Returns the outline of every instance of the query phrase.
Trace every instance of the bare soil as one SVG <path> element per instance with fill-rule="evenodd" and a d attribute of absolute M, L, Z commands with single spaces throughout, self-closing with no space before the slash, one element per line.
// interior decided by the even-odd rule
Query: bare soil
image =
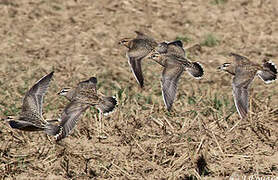
<path fill-rule="evenodd" d="M 44 118 L 49 119 L 57 118 L 67 103 L 66 99 L 57 95 L 61 88 L 74 86 L 80 81 L 96 76 L 99 82 L 98 87 L 100 92 L 107 95 L 115 95 L 118 99 L 119 103 L 114 113 L 103 118 L 103 133 L 108 139 L 99 139 L 99 121 L 96 109 L 92 107 L 79 121 L 73 133 L 61 142 L 57 144 L 53 137 L 49 137 L 41 132 L 22 132 L 11 129 L 3 119 L 0 124 L 0 177 L 4 179 L 176 179 L 225 179 L 237 173 L 247 176 L 256 175 L 261 177 L 278 176 L 278 91 L 277 82 L 265 85 L 259 78 L 255 79 L 250 90 L 250 114 L 248 119 L 240 120 L 233 102 L 230 76 L 216 69 L 222 63 L 232 61 L 227 53 L 234 52 L 242 54 L 259 63 L 266 56 L 278 65 L 278 0 L 152 0 L 148 1 L 130 0 L 113 1 L 109 0 L 37 0 L 0 0 L 0 119 L 19 113 L 24 93 L 41 77 L 54 70 L 55 75 L 44 101 Z M 201 52 L 187 54 L 191 59 L 201 62 L 205 69 L 205 77 L 200 80 L 195 80 L 185 72 L 179 82 L 177 98 L 171 113 L 166 111 L 161 97 L 160 80 L 162 69 L 159 65 L 146 59 L 142 62 L 145 79 L 145 89 L 140 89 L 131 72 L 125 55 L 126 49 L 117 44 L 120 39 L 126 37 L 135 37 L 135 30 L 141 31 L 155 38 L 158 42 L 182 39 L 186 48 L 198 43 L 203 48 Z"/>

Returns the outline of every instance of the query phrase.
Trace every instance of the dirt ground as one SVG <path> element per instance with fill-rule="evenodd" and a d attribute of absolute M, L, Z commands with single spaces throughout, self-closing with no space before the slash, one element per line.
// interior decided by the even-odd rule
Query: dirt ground
<path fill-rule="evenodd" d="M 177 179 L 227 179 L 232 175 L 241 174 L 241 176 L 273 177 L 278 176 L 278 93 L 277 82 L 265 85 L 259 78 L 255 79 L 250 90 L 250 114 L 248 120 L 240 120 L 233 102 L 230 76 L 216 69 L 221 63 L 233 61 L 227 54 L 233 52 L 245 55 L 254 61 L 259 63 L 266 56 L 278 65 L 278 0 L 152 0 L 148 1 L 130 0 L 115 1 L 109 0 L 67 0 L 0 0 L 0 113 L 1 117 L 0 130 L 0 177 L 4 179 Z M 23 95 L 38 79 L 53 70 L 56 72 L 44 102 L 44 118 L 49 119 L 57 118 L 67 103 L 66 99 L 57 95 L 61 88 L 74 86 L 80 81 L 96 76 L 99 82 L 98 87 L 100 92 L 107 95 L 115 95 L 118 99 L 119 103 L 114 113 L 103 118 L 103 133 L 108 139 L 99 139 L 99 122 L 96 109 L 92 107 L 79 121 L 73 133 L 61 142 L 57 144 L 53 137 L 49 137 L 41 132 L 22 132 L 11 129 L 3 119 L 9 115 L 17 115 L 20 111 Z M 199 43 L 203 51 L 187 55 L 193 60 L 200 61 L 205 69 L 205 77 L 200 80 L 195 80 L 185 72 L 179 82 L 178 93 L 172 112 L 168 113 L 165 109 L 161 95 L 160 80 L 162 69 L 159 65 L 146 59 L 142 62 L 145 81 L 145 89 L 140 89 L 131 72 L 125 55 L 126 49 L 117 44 L 120 39 L 126 37 L 135 37 L 135 30 L 141 31 L 155 38 L 158 42 L 182 39 L 186 48 Z"/>

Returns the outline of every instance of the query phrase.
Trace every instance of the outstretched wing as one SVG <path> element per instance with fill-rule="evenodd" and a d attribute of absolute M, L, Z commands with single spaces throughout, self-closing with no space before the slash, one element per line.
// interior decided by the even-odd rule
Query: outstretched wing
<path fill-rule="evenodd" d="M 89 89 L 95 92 L 97 91 L 97 79 L 96 77 L 92 77 L 87 80 L 83 81 L 79 83 L 78 84 L 78 89 Z"/>
<path fill-rule="evenodd" d="M 156 41 L 152 38 L 140 32 L 136 31 L 137 37 L 130 42 L 130 46 L 128 52 L 126 53 L 127 59 L 128 57 L 128 62 L 131 68 L 132 72 L 140 86 L 143 87 L 144 84 L 144 80 L 142 72 L 141 63 L 142 59 L 146 57 L 154 48 L 157 45 Z"/>
<path fill-rule="evenodd" d="M 139 31 L 135 31 L 136 35 L 137 35 L 136 38 L 137 39 L 144 39 L 147 40 L 145 39 L 150 40 L 155 40 L 149 36 L 148 36 L 143 33 Z"/>
<path fill-rule="evenodd" d="M 9 121 L 9 124 L 11 128 L 27 131 L 40 131 L 44 130 L 44 127 L 43 126 L 39 126 L 38 124 L 38 126 L 31 121 L 32 122 L 27 121 L 17 120 L 13 120 Z"/>
<path fill-rule="evenodd" d="M 145 41 L 141 39 L 135 39 L 132 47 L 128 51 L 126 54 L 127 58 L 133 74 L 140 86 L 143 87 L 144 83 L 143 73 L 142 72 L 141 63 L 142 59 L 146 57 L 151 51 L 152 50 L 146 47 L 147 45 Z"/>
<path fill-rule="evenodd" d="M 248 72 L 244 72 L 238 68 L 237 67 L 236 74 L 233 79 L 232 85 L 233 91 L 234 100 L 236 108 L 239 114 L 242 119 L 247 117 L 248 113 L 248 89 L 250 84 L 254 78 L 254 76 L 251 76 Z"/>
<path fill-rule="evenodd" d="M 249 63 L 254 64 L 246 57 L 232 52 L 228 55 L 231 56 L 233 56 L 235 61 L 235 62 L 239 63 L 239 62 L 243 64 L 245 64 Z"/>
<path fill-rule="evenodd" d="M 58 141 L 66 137 L 74 128 L 80 116 L 88 109 L 89 105 L 80 103 L 76 102 L 78 101 L 73 101 L 68 104 L 64 110 L 61 117 L 60 130 L 56 136 L 57 141 Z"/>
<path fill-rule="evenodd" d="M 128 62 L 131 68 L 131 70 L 136 80 L 141 87 L 145 86 L 144 85 L 144 80 L 142 72 L 141 63 L 141 62 L 143 58 L 141 57 L 135 57 L 129 56 L 129 53 L 127 53 Z"/>
<path fill-rule="evenodd" d="M 39 116 L 40 118 L 42 115 L 42 113 L 43 99 L 49 86 L 49 84 L 51 80 L 54 73 L 55 72 L 52 72 L 50 73 L 39 80 L 26 94 L 23 100 L 22 110 L 22 114 L 35 114 Z"/>
<path fill-rule="evenodd" d="M 174 101 L 176 94 L 178 81 L 184 69 L 182 66 L 168 65 L 168 66 L 164 68 L 162 75 L 162 93 L 164 102 L 167 108 L 167 110 L 171 110 L 172 105 Z"/>
<path fill-rule="evenodd" d="M 166 45 L 168 45 L 167 52 L 169 54 L 174 54 L 178 56 L 185 57 L 186 53 L 185 55 L 185 50 L 184 50 L 182 41 L 178 40 L 170 42 Z"/>
<path fill-rule="evenodd" d="M 163 54 L 167 53 L 168 43 L 169 42 L 162 42 L 158 44 L 156 48 L 155 46 L 155 51 L 156 51 L 161 54 Z"/>

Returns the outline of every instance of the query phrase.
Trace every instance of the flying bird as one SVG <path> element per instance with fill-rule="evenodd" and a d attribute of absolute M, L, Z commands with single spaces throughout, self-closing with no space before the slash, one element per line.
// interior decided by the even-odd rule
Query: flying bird
<path fill-rule="evenodd" d="M 250 87 L 251 83 L 256 75 L 258 75 L 265 83 L 269 83 L 277 79 L 277 70 L 276 65 L 272 62 L 266 59 L 263 60 L 263 64 L 262 65 L 255 63 L 251 61 L 247 58 L 238 54 L 234 53 L 230 53 L 230 57 L 231 56 L 235 57 L 233 63 L 225 63 L 221 65 L 218 69 L 225 71 L 232 75 L 233 75 L 232 85 L 233 93 L 234 100 L 236 108 L 239 114 L 242 119 L 247 118 L 248 114 L 248 100 L 249 97 L 248 92 L 248 88 Z"/>
<path fill-rule="evenodd" d="M 142 72 L 141 63 L 142 59 L 146 57 L 158 44 L 154 39 L 138 31 L 135 31 L 136 35 L 137 34 L 136 38 L 125 38 L 119 41 L 119 44 L 123 45 L 129 49 L 126 53 L 127 58 L 133 74 L 136 80 L 142 89 L 144 85 L 144 80 Z"/>
<path fill-rule="evenodd" d="M 101 94 L 97 92 L 97 77 L 92 77 L 85 81 L 80 82 L 75 88 L 65 88 L 61 90 L 58 94 L 66 97 L 70 101 L 64 110 L 61 117 L 60 130 L 56 136 L 57 141 L 62 139 L 69 135 L 76 125 L 77 122 L 80 117 L 90 106 L 94 106 L 102 113 L 106 114 L 112 112 L 117 104 L 116 98 L 112 97 L 108 97 Z"/>
<path fill-rule="evenodd" d="M 155 50 L 161 54 L 173 54 L 177 56 L 180 56 L 185 58 L 188 52 L 191 56 L 193 54 L 195 55 L 201 52 L 202 50 L 200 45 L 198 44 L 196 44 L 192 46 L 185 49 L 181 40 L 176 40 L 174 41 L 168 42 L 166 41 L 159 43 Z"/>
<path fill-rule="evenodd" d="M 51 121 L 55 121 L 56 120 L 45 121 L 42 115 L 43 103 L 44 94 L 45 95 L 46 93 L 48 88 L 54 72 L 52 72 L 42 78 L 38 81 L 27 91 L 23 100 L 22 109 L 21 114 L 17 117 L 8 117 L 8 119 L 7 120 L 11 128 L 17 129 L 25 131 L 43 131 L 47 134 L 50 135 L 54 135 L 58 132 L 59 128 L 58 126 L 50 123 Z"/>
<path fill-rule="evenodd" d="M 178 81 L 180 77 L 185 70 L 192 76 L 197 79 L 201 78 L 204 74 L 204 70 L 199 62 L 192 62 L 187 59 L 187 58 L 179 56 L 175 54 L 169 53 L 171 54 L 162 54 L 154 50 L 148 57 L 148 58 L 153 60 L 159 64 L 164 67 L 164 69 L 162 73 L 162 78 L 161 82 L 163 99 L 168 111 L 170 111 L 173 103 L 175 99 L 177 89 Z"/>
<path fill-rule="evenodd" d="M 182 41 L 178 40 L 170 42 L 163 41 L 165 42 L 163 42 L 159 43 L 155 49 L 155 51 L 156 51 L 161 54 L 169 54 L 167 55 L 173 54 L 177 56 L 180 56 L 185 58 L 186 57 L 186 53 L 183 47 L 183 45 Z"/>

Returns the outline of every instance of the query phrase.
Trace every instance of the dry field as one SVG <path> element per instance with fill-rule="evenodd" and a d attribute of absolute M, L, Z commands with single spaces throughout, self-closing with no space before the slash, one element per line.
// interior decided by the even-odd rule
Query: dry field
<path fill-rule="evenodd" d="M 0 178 L 7 179 L 160 179 L 227 179 L 236 172 L 246 175 L 255 175 L 263 177 L 278 176 L 278 91 L 277 82 L 266 85 L 258 78 L 254 79 L 251 89 L 249 120 L 240 120 L 233 102 L 231 86 L 231 77 L 227 74 L 218 72 L 216 67 L 222 63 L 231 61 L 227 53 L 234 52 L 245 55 L 258 63 L 266 56 L 278 65 L 278 0 L 156 0 L 143 1 L 135 0 L 123 0 L 119 1 L 107 0 L 0 0 L 0 114 L 1 118 L 0 129 Z M 53 70 L 56 72 L 44 102 L 44 118 L 49 119 L 57 118 L 67 103 L 66 99 L 56 94 L 61 88 L 74 86 L 80 81 L 96 75 L 99 81 L 98 88 L 104 94 L 117 96 L 119 103 L 115 113 L 103 118 L 103 133 L 108 139 L 99 139 L 97 110 L 93 107 L 83 115 L 73 133 L 61 142 L 57 144 L 54 139 L 40 132 L 22 132 L 11 129 L 3 119 L 9 115 L 19 114 L 24 93 L 39 79 Z M 157 41 L 182 39 L 185 48 L 200 43 L 202 52 L 188 54 L 189 57 L 202 63 L 205 69 L 205 77 L 199 81 L 184 73 L 179 81 L 178 94 L 171 113 L 166 111 L 162 100 L 160 86 L 161 67 L 147 59 L 143 60 L 143 70 L 145 78 L 145 88 L 140 90 L 131 72 L 125 54 L 126 49 L 116 43 L 122 38 L 135 36 L 134 30 L 139 30 L 154 37 Z"/>

